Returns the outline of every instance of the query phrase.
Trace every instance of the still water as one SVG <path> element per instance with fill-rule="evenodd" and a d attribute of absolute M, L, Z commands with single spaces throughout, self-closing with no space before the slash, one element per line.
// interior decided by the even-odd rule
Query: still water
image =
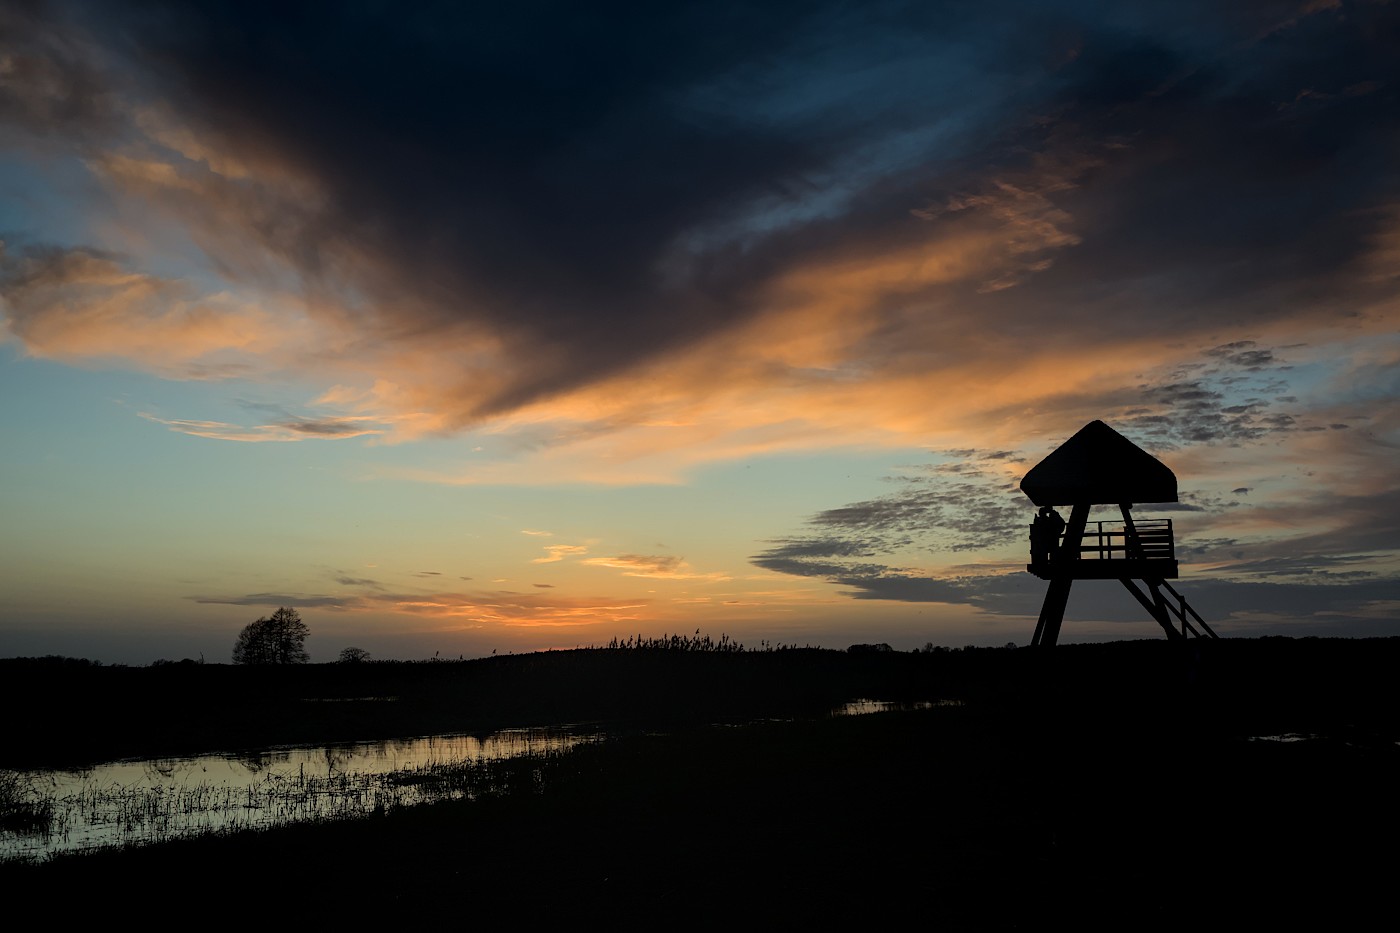
<path fill-rule="evenodd" d="M 251 753 L 118 761 L 81 770 L 21 772 L 24 798 L 48 803 L 47 831 L 0 829 L 0 859 L 41 858 L 58 853 L 98 847 L 154 842 L 210 831 L 254 829 L 307 819 L 357 816 L 437 800 L 473 796 L 461 783 L 436 780 L 471 763 L 564 752 L 580 744 L 605 741 L 606 732 L 564 728 L 509 729 L 483 736 L 452 734 L 336 745 L 278 747 Z M 833 715 L 861 715 L 895 708 L 894 704 L 859 699 L 834 711 Z"/>
<path fill-rule="evenodd" d="M 118 761 L 76 771 L 26 771 L 30 798 L 48 801 L 52 809 L 48 832 L 0 832 L 0 859 L 31 858 L 96 847 L 160 841 L 201 832 L 261 828 L 300 820 L 366 814 L 439 799 L 468 796 L 464 790 L 443 791 L 438 782 L 424 779 L 466 763 L 564 751 L 581 743 L 601 741 L 602 734 L 553 729 L 518 729 L 483 736 L 441 735 L 339 745 L 278 747 L 251 753 Z"/>

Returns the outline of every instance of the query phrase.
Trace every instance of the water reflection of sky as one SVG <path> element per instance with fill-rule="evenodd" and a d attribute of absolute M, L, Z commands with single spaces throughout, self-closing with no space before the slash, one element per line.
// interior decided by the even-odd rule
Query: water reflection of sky
<path fill-rule="evenodd" d="M 55 831 L 48 836 L 0 831 L 0 859 L 32 858 L 96 847 L 160 841 L 210 831 L 263 828 L 304 819 L 359 815 L 444 797 L 437 786 L 401 781 L 403 774 L 465 762 L 506 759 L 566 750 L 582 743 L 603 740 L 604 732 L 557 728 L 506 730 L 482 736 L 448 734 L 324 746 L 299 746 L 185 757 L 118 761 L 80 770 L 27 772 L 34 792 L 54 801 Z M 838 707 L 832 715 L 862 715 L 898 709 L 929 708 L 930 703 L 904 704 L 862 699 Z"/>
<path fill-rule="evenodd" d="M 28 773 L 33 791 L 54 801 L 56 831 L 48 836 L 0 831 L 0 859 L 43 856 L 95 847 L 158 841 L 208 831 L 265 827 L 298 820 L 332 816 L 349 816 L 418 803 L 441 796 L 433 787 L 391 781 L 390 776 L 457 763 L 566 750 L 582 742 L 598 741 L 601 735 L 556 729 L 519 729 L 484 735 L 439 735 L 328 746 L 271 748 L 252 752 L 121 761 L 74 771 L 37 771 Z"/>
<path fill-rule="evenodd" d="M 479 738 L 471 735 L 437 735 L 328 746 L 289 746 L 238 753 L 224 753 L 184 758 L 144 759 L 115 762 L 79 771 L 49 772 L 52 789 L 62 792 L 77 789 L 86 784 L 180 788 L 198 784 L 239 788 L 270 776 L 286 779 L 327 778 L 350 773 L 383 774 L 458 761 L 507 758 L 568 747 L 573 734 L 563 730 L 525 729 L 500 731 Z"/>

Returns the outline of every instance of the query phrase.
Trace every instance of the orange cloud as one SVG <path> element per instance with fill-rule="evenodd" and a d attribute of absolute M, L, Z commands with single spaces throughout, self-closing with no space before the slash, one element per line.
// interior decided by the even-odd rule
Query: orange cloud
<path fill-rule="evenodd" d="M 621 601 L 604 597 L 569 597 L 530 593 L 497 592 L 478 594 L 441 593 L 424 596 L 369 596 L 360 601 L 359 608 L 368 611 L 389 611 L 429 616 L 484 626 L 517 627 L 579 627 L 638 621 L 648 617 L 649 600 Z"/>
<path fill-rule="evenodd" d="M 566 557 L 588 553 L 588 547 L 581 545 L 547 545 L 544 549 L 549 556 L 533 559 L 530 563 L 539 564 L 551 563 L 561 561 Z"/>
<path fill-rule="evenodd" d="M 189 282 L 130 272 L 109 256 L 85 250 L 42 250 L 18 254 L 0 249 L 0 271 L 3 275 L 3 329 L 33 356 L 70 362 L 105 359 L 126 362 L 172 378 L 200 378 L 216 371 L 219 363 L 246 363 L 275 348 L 288 334 L 268 312 L 225 293 L 201 295 Z"/>
<path fill-rule="evenodd" d="M 581 562 L 587 565 L 606 567 L 622 570 L 625 576 L 671 579 L 721 581 L 730 579 L 726 575 L 717 573 L 702 574 L 692 572 L 688 564 L 681 558 L 673 556 L 643 555 L 624 554 L 619 556 L 590 558 Z"/>

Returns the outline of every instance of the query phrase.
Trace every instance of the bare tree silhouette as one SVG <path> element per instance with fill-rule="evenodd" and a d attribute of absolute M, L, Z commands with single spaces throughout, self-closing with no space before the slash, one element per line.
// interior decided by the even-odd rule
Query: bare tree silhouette
<path fill-rule="evenodd" d="M 280 607 L 270 618 L 262 617 L 245 627 L 239 635 L 233 650 L 233 664 L 283 664 L 306 663 L 310 658 L 303 645 L 310 632 L 294 608 Z"/>

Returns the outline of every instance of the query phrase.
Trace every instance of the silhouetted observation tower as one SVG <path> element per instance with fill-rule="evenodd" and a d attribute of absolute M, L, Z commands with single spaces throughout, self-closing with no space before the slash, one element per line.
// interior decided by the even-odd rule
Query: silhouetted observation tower
<path fill-rule="evenodd" d="M 1099 420 L 1091 422 L 1033 467 L 1021 481 L 1020 488 L 1041 509 L 1031 527 L 1032 553 L 1028 571 L 1050 582 L 1031 644 L 1053 646 L 1057 642 L 1072 583 L 1077 579 L 1118 579 L 1173 639 L 1217 636 L 1167 580 L 1178 578 L 1171 519 L 1133 519 L 1132 504 L 1178 502 L 1176 477 L 1165 465 Z M 1092 505 L 1113 505 L 1121 511 L 1122 520 L 1089 521 Z M 1067 525 L 1053 508 L 1067 505 L 1072 509 Z"/>

